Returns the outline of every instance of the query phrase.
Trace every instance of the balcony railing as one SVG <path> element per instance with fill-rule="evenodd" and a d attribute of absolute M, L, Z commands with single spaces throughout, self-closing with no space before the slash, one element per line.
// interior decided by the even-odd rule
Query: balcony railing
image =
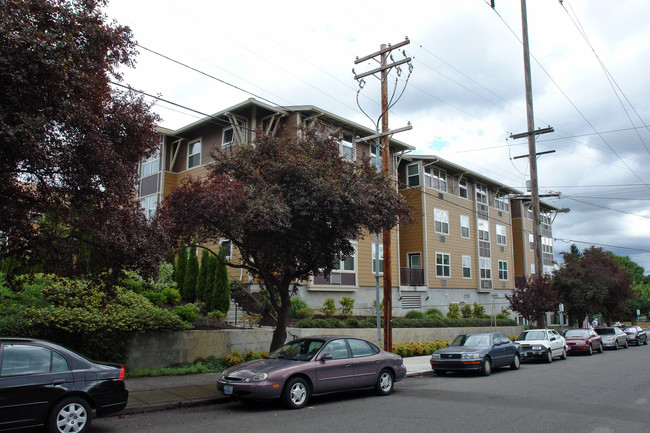
<path fill-rule="evenodd" d="M 400 268 L 400 284 L 404 286 L 425 286 L 424 275 L 424 269 L 412 268 Z"/>

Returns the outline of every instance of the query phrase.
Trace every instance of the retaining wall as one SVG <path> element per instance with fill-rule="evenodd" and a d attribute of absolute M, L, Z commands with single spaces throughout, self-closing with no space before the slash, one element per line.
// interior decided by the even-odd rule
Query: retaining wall
<path fill-rule="evenodd" d="M 273 328 L 258 329 L 200 330 L 183 331 L 170 333 L 142 335 L 134 337 L 130 343 L 126 365 L 127 369 L 164 367 L 183 362 L 191 362 L 200 357 L 204 358 L 209 356 L 222 357 L 236 350 L 244 354 L 248 349 L 257 352 L 268 350 L 272 339 Z M 494 329 L 489 327 L 478 327 L 474 328 L 393 328 L 393 343 L 424 341 L 432 341 L 437 339 L 450 340 L 459 334 L 466 332 L 488 332 Z M 377 342 L 377 330 L 373 328 L 337 328 L 333 329 L 311 328 L 288 328 L 288 339 L 314 335 L 346 335 L 359 337 L 373 342 Z M 523 326 L 512 326 L 510 327 L 497 327 L 498 331 L 510 336 L 517 335 L 523 330 Z"/>

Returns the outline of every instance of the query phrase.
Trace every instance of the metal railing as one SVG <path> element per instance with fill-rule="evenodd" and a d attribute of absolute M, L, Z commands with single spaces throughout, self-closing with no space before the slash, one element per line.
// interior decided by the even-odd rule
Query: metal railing
<path fill-rule="evenodd" d="M 401 285 L 408 286 L 421 286 L 425 285 L 424 276 L 424 269 L 412 268 L 400 268 L 400 281 Z"/>

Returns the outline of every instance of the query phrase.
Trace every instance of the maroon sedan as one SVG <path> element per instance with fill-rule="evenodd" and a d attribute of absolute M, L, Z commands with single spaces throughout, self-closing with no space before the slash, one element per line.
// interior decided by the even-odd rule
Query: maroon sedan
<path fill-rule="evenodd" d="M 355 389 L 373 388 L 381 395 L 386 395 L 392 392 L 393 384 L 406 376 L 406 369 L 400 356 L 382 350 L 372 343 L 358 338 L 343 336 L 318 336 L 294 340 L 286 344 L 263 359 L 246 362 L 227 369 L 217 383 L 217 388 L 221 393 L 239 399 L 281 399 L 288 408 L 297 409 L 306 406 L 311 395 L 322 394 Z"/>
<path fill-rule="evenodd" d="M 594 351 L 603 352 L 603 348 L 601 336 L 592 329 L 569 329 L 564 332 L 564 336 L 570 349 L 570 353 L 575 353 L 582 352 L 592 356 Z"/>

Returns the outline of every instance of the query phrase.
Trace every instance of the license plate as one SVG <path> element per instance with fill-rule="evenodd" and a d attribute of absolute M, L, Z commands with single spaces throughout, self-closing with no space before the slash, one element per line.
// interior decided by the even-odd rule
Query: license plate
<path fill-rule="evenodd" d="M 233 393 L 233 386 L 231 385 L 224 385 L 224 394 L 228 395 L 232 395 Z"/>

